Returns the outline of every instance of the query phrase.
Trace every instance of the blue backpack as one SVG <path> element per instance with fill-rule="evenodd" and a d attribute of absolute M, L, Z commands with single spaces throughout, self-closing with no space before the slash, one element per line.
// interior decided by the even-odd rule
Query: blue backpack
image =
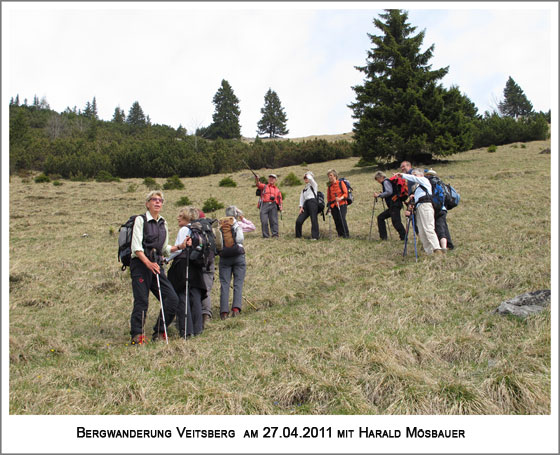
<path fill-rule="evenodd" d="M 442 180 L 435 176 L 428 177 L 432 187 L 432 202 L 436 211 L 440 210 L 444 205 L 447 210 L 451 210 L 459 204 L 460 196 L 454 188 L 450 184 L 445 184 Z"/>
<path fill-rule="evenodd" d="M 348 193 L 348 197 L 346 198 L 347 204 L 347 205 L 351 205 L 353 202 L 354 197 L 353 196 L 353 189 L 350 184 L 350 183 L 345 177 L 341 177 L 338 181 L 342 181 L 346 187 Z"/>

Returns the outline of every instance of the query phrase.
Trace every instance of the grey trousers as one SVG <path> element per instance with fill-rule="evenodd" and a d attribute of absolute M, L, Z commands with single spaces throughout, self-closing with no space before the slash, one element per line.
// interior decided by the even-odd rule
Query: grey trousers
<path fill-rule="evenodd" d="M 245 254 L 242 254 L 237 256 L 225 258 L 221 257 L 219 263 L 220 295 L 220 313 L 229 312 L 229 295 L 231 279 L 233 275 L 233 302 L 232 307 L 235 307 L 241 310 L 242 304 L 242 291 L 246 270 Z"/>
<path fill-rule="evenodd" d="M 202 314 L 205 315 L 205 314 L 212 318 L 211 301 L 210 296 L 210 292 L 214 282 L 214 277 L 215 269 L 213 261 L 209 272 L 203 273 L 203 277 L 205 285 L 208 290 L 207 297 L 202 300 Z"/>
<path fill-rule="evenodd" d="M 273 237 L 278 236 L 278 208 L 275 202 L 265 202 L 261 204 L 260 213 L 260 218 L 263 238 L 270 238 L 269 227 L 270 223 L 270 228 Z"/>

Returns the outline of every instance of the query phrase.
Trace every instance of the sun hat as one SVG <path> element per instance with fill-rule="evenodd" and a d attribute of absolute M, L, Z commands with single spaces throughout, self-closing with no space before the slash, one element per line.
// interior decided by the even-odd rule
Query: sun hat
<path fill-rule="evenodd" d="M 431 175 L 436 176 L 437 174 L 436 170 L 430 169 L 426 172 L 424 173 L 427 175 Z"/>
<path fill-rule="evenodd" d="M 272 174 L 272 173 L 267 176 L 270 177 L 277 178 L 277 175 L 276 174 Z"/>

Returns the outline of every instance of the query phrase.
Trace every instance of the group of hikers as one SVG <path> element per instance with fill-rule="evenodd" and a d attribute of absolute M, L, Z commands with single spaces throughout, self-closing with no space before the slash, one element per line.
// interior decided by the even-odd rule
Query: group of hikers
<path fill-rule="evenodd" d="M 164 201 L 163 193 L 157 189 L 146 195 L 146 213 L 130 219 L 129 261 L 122 263 L 130 266 L 134 302 L 130 322 L 131 343 L 138 345 L 147 343 L 145 327 L 149 293 L 153 293 L 160 302 L 160 312 L 153 329 L 152 341 L 168 340 L 167 330 L 174 320 L 181 338 L 199 335 L 212 315 L 210 296 L 215 274 L 215 257 L 219 255 L 218 272 L 220 284 L 220 318 L 237 317 L 241 314 L 243 285 L 246 271 L 244 233 L 255 231 L 255 224 L 245 218 L 243 212 L 234 205 L 225 208 L 225 217 L 214 220 L 207 218 L 201 210 L 191 206 L 181 208 L 177 216 L 179 230 L 174 244 L 170 246 L 167 222 L 160 214 Z M 390 179 L 381 171 L 376 172 L 374 178 L 381 186 L 381 191 L 373 193 L 374 201 L 372 217 L 379 198 L 387 208 L 377 216 L 379 239 L 387 240 L 386 220 L 390 219 L 401 240 L 406 242 L 411 222 L 427 254 L 441 254 L 454 247 L 450 236 L 446 218 L 447 208 L 444 203 L 435 204 L 435 182 L 440 182 L 435 171 L 412 167 L 409 161 L 402 161 L 399 172 Z M 320 234 L 318 217 L 325 209 L 333 217 L 338 237 L 349 238 L 349 231 L 346 219 L 348 205 L 352 203 L 352 190 L 347 180 L 339 177 L 335 169 L 328 169 L 328 186 L 326 204 L 311 170 L 304 173 L 305 185 L 300 194 L 299 212 L 295 225 L 295 238 L 301 238 L 303 225 L 307 218 L 311 218 L 311 240 L 318 240 Z M 255 174 L 262 234 L 263 238 L 279 237 L 278 215 L 283 209 L 282 193 L 276 184 L 277 174 L 270 173 L 266 184 Z M 406 230 L 401 220 L 403 204 L 408 221 Z M 230 287 L 234 289 L 231 310 L 229 303 Z M 167 273 L 163 264 L 172 263 Z"/>

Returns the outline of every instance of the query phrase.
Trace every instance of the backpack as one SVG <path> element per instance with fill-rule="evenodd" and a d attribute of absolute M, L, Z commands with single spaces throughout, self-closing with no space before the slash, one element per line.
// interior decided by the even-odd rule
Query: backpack
<path fill-rule="evenodd" d="M 320 191 L 319 190 L 316 194 L 312 186 L 310 186 L 311 189 L 314 194 L 315 198 L 317 199 L 318 207 L 318 213 L 321 213 L 323 220 L 325 220 L 325 216 L 324 212 L 325 206 L 325 200 L 324 195 L 325 194 Z"/>
<path fill-rule="evenodd" d="M 218 252 L 221 257 L 230 257 L 237 256 L 245 253 L 243 246 L 236 243 L 237 231 L 240 227 L 236 222 L 235 218 L 230 216 L 231 217 L 225 217 L 218 220 L 219 230 L 222 239 L 217 244 L 217 248 Z"/>
<path fill-rule="evenodd" d="M 447 190 L 445 201 L 445 207 L 449 210 L 453 209 L 455 207 L 459 204 L 460 200 L 460 196 L 458 192 L 449 184 L 444 184 Z"/>
<path fill-rule="evenodd" d="M 347 205 L 351 205 L 353 201 L 353 189 L 350 184 L 350 183 L 345 177 L 341 177 L 339 180 L 339 182 L 344 182 L 345 185 L 347 189 L 348 195 L 347 199 L 346 197 Z"/>
<path fill-rule="evenodd" d="M 214 259 L 217 253 L 216 238 L 215 231 L 214 231 L 217 220 L 212 220 L 207 218 L 203 218 L 192 222 L 188 225 L 191 231 L 191 236 L 193 243 L 189 259 L 191 261 L 196 265 L 203 267 L 208 271 L 210 270 L 210 266 Z"/>
<path fill-rule="evenodd" d="M 444 205 L 446 201 L 447 188 L 443 183 L 438 177 L 433 176 L 428 178 L 431 184 L 432 192 L 432 200 L 435 210 L 437 211 L 441 210 Z"/>
<path fill-rule="evenodd" d="M 408 197 L 408 184 L 406 180 L 396 175 L 388 179 L 393 187 L 393 194 L 392 199 L 394 202 L 399 201 L 405 202 Z"/>
<path fill-rule="evenodd" d="M 133 215 L 119 228 L 118 247 L 118 259 L 122 264 L 121 268 L 124 272 L 125 268 L 130 266 L 132 252 L 131 247 L 134 223 L 137 216 L 142 216 L 144 219 L 144 230 L 146 226 L 146 214 L 140 215 Z"/>

